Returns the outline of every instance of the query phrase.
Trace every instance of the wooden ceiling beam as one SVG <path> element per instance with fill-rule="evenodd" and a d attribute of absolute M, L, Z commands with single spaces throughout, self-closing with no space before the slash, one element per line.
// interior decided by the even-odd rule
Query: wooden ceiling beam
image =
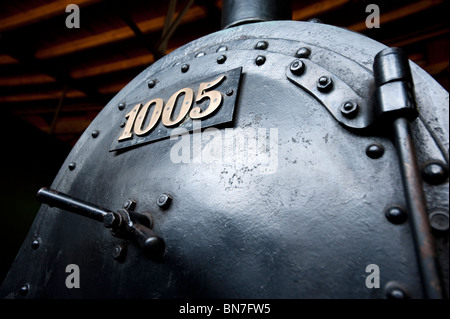
<path fill-rule="evenodd" d="M 0 96 L 0 102 L 6 103 L 11 102 L 24 102 L 40 100 L 58 100 L 61 96 L 62 90 L 55 90 L 57 91 L 52 91 L 33 93 L 27 93 L 11 95 L 4 96 Z M 77 90 L 71 89 L 66 92 L 66 98 L 81 98 L 87 95 Z"/>
<path fill-rule="evenodd" d="M 135 36 L 134 32 L 127 26 L 94 35 L 85 37 L 77 40 L 65 42 L 51 47 L 41 49 L 36 52 L 35 57 L 38 59 L 46 59 L 53 58 L 77 52 L 128 39 Z M 160 16 L 149 20 L 137 23 L 136 24 L 143 34 L 162 30 L 164 25 L 164 17 Z M 207 13 L 200 7 L 196 6 L 189 9 L 183 17 L 182 23 L 186 23 L 205 18 Z"/>
<path fill-rule="evenodd" d="M 74 70 L 70 72 L 70 76 L 74 79 L 78 79 L 96 76 L 109 73 L 114 72 L 125 70 L 140 66 L 149 65 L 154 62 L 154 58 L 152 54 L 144 55 L 129 59 L 116 61 L 114 62 L 97 65 Z"/>
<path fill-rule="evenodd" d="M 48 75 L 44 74 L 29 74 L 27 75 L 15 76 L 5 77 L 1 77 L 0 80 L 0 86 L 7 87 L 15 86 L 28 85 L 43 84 L 56 82 L 56 80 L 52 77 Z"/>
<path fill-rule="evenodd" d="M 19 62 L 18 60 L 6 54 L 0 54 L 0 65 L 18 64 Z"/>
<path fill-rule="evenodd" d="M 302 8 L 293 10 L 292 15 L 292 20 L 303 21 L 317 17 L 326 13 L 337 9 L 350 2 L 350 0 L 337 0 L 331 1 L 327 0 L 323 0 L 318 2 L 314 3 Z"/>
<path fill-rule="evenodd" d="M 59 0 L 22 12 L 5 18 L 0 20 L 0 32 L 3 32 L 25 26 L 45 20 L 55 16 L 61 15 L 65 14 L 65 9 L 69 4 L 73 4 L 75 2 L 72 0 Z M 76 4 L 81 7 L 91 5 L 102 0 L 76 0 Z"/>

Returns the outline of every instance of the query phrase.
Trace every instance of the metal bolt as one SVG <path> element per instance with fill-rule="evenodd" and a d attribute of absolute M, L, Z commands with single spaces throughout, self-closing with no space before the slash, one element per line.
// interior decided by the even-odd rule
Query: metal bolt
<path fill-rule="evenodd" d="M 263 50 L 267 49 L 268 45 L 268 42 L 266 41 L 260 41 L 255 45 L 255 49 L 262 50 Z"/>
<path fill-rule="evenodd" d="M 37 238 L 33 240 L 31 245 L 32 249 L 37 249 L 39 247 L 40 243 L 39 239 Z"/>
<path fill-rule="evenodd" d="M 295 57 L 302 58 L 308 58 L 310 56 L 311 52 L 311 50 L 310 49 L 306 47 L 301 47 L 303 48 L 298 49 L 295 55 L 297 56 Z"/>
<path fill-rule="evenodd" d="M 113 213 L 111 212 L 106 215 L 103 220 L 103 223 L 106 228 L 116 229 L 120 227 L 122 222 L 122 220 L 121 216 L 117 213 Z"/>
<path fill-rule="evenodd" d="M 234 91 L 233 89 L 229 89 L 226 91 L 226 95 L 229 96 L 233 95 Z"/>
<path fill-rule="evenodd" d="M 203 51 L 199 52 L 194 56 L 197 58 L 205 55 L 207 54 Z"/>
<path fill-rule="evenodd" d="M 181 71 L 184 73 L 186 73 L 189 69 L 189 65 L 187 64 L 183 64 L 181 67 Z"/>
<path fill-rule="evenodd" d="M 429 215 L 430 226 L 431 226 L 433 230 L 440 232 L 445 232 L 449 230 L 449 215 L 447 212 L 443 211 L 435 211 Z"/>
<path fill-rule="evenodd" d="M 380 158 L 384 153 L 384 149 L 383 145 L 376 143 L 369 145 L 366 149 L 366 154 L 369 158 L 376 159 Z"/>
<path fill-rule="evenodd" d="M 402 290 L 399 288 L 392 288 L 387 294 L 387 298 L 392 299 L 406 299 L 407 297 L 406 293 Z"/>
<path fill-rule="evenodd" d="M 23 296 L 27 295 L 29 291 L 31 286 L 30 285 L 29 283 L 25 283 L 21 288 L 20 286 L 19 293 Z"/>
<path fill-rule="evenodd" d="M 345 117 L 349 118 L 353 118 L 357 115 L 359 107 L 357 103 L 350 101 L 346 101 L 341 107 L 341 112 Z"/>
<path fill-rule="evenodd" d="M 162 208 L 164 209 L 168 208 L 170 204 L 172 199 L 171 198 L 168 194 L 163 193 L 163 194 L 160 195 L 157 200 L 157 205 Z"/>
<path fill-rule="evenodd" d="M 224 55 L 222 55 L 218 57 L 216 61 L 218 62 L 216 63 L 222 64 L 226 61 L 227 57 Z"/>
<path fill-rule="evenodd" d="M 256 65 L 260 66 L 264 64 L 266 60 L 265 56 L 260 56 L 262 55 L 258 56 L 255 60 Z"/>
<path fill-rule="evenodd" d="M 329 92 L 331 89 L 333 85 L 332 79 L 328 76 L 321 76 L 318 80 L 317 84 L 317 88 L 322 92 Z"/>
<path fill-rule="evenodd" d="M 306 21 L 309 22 L 314 23 L 318 23 L 322 24 L 323 23 L 322 20 L 321 20 L 317 18 L 312 18 Z"/>
<path fill-rule="evenodd" d="M 295 75 L 300 75 L 304 73 L 305 67 L 304 63 L 300 60 L 297 59 L 293 61 L 290 66 L 290 71 Z"/>
<path fill-rule="evenodd" d="M 220 52 L 227 51 L 228 47 L 227 49 L 227 46 L 222 46 L 218 47 L 218 48 L 216 52 Z"/>
<path fill-rule="evenodd" d="M 135 201 L 131 199 L 128 199 L 124 202 L 123 207 L 123 208 L 129 210 L 133 211 L 135 209 L 136 205 L 136 201 Z"/>
<path fill-rule="evenodd" d="M 119 261 L 123 261 L 126 255 L 126 246 L 123 244 L 119 244 L 114 247 L 112 255 L 114 259 L 118 260 Z"/>
<path fill-rule="evenodd" d="M 396 224 L 400 224 L 404 223 L 407 219 L 407 214 L 405 210 L 401 207 L 397 206 L 393 206 L 386 210 L 385 215 L 386 217 L 391 223 Z"/>
<path fill-rule="evenodd" d="M 99 134 L 99 131 L 97 130 L 93 130 L 95 131 L 92 131 L 91 135 L 93 138 L 97 138 Z"/>
<path fill-rule="evenodd" d="M 148 88 L 152 88 L 155 87 L 155 86 L 157 82 L 157 81 L 153 79 L 154 80 L 150 80 L 148 83 Z"/>
<path fill-rule="evenodd" d="M 118 109 L 120 110 L 124 110 L 126 105 L 125 103 L 121 103 L 119 104 L 118 105 Z"/>
<path fill-rule="evenodd" d="M 76 163 L 74 162 L 70 162 L 68 166 L 69 170 L 71 170 L 71 171 L 75 169 L 76 165 Z"/>
<path fill-rule="evenodd" d="M 423 178 L 428 184 L 435 185 L 441 184 L 445 182 L 448 178 L 448 168 L 442 163 L 438 161 L 434 161 L 426 164 L 422 170 L 422 176 Z"/>

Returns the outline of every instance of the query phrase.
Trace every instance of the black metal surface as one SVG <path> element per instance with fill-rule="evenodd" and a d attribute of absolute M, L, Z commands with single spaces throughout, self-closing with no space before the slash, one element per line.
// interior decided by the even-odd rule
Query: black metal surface
<path fill-rule="evenodd" d="M 417 116 L 415 105 L 412 77 L 407 58 L 401 49 L 389 48 L 378 53 L 374 60 L 374 76 L 377 87 L 376 94 L 376 110 L 378 110 L 378 117 L 382 117 L 388 112 L 390 117 L 397 117 L 393 122 L 393 138 L 398 152 L 403 184 L 410 217 L 410 221 L 416 248 L 417 256 L 426 297 L 434 299 L 442 298 L 441 286 L 434 242 L 431 232 L 427 212 L 425 196 L 423 191 L 417 157 L 415 153 L 415 147 L 409 127 L 409 120 Z"/>
<path fill-rule="evenodd" d="M 426 205 L 425 196 L 423 192 L 419 170 L 415 153 L 415 147 L 410 132 L 408 119 L 400 118 L 394 121 L 394 139 L 398 154 L 404 189 L 409 212 L 409 218 L 416 247 L 416 251 L 425 293 L 425 297 L 433 299 L 442 298 L 441 284 L 439 276 L 439 271 L 436 259 L 436 252 L 429 224 Z"/>
<path fill-rule="evenodd" d="M 90 203 L 88 203 L 52 189 L 42 188 L 37 192 L 37 199 L 51 207 L 56 207 L 103 223 L 106 228 L 110 228 L 113 235 L 120 238 L 131 239 L 137 242 L 144 252 L 151 257 L 160 258 L 165 249 L 165 244 L 163 240 L 150 229 L 151 223 L 146 216 L 141 214 L 130 211 L 122 210 L 118 212 L 113 212 Z"/>
<path fill-rule="evenodd" d="M 136 210 L 152 212 L 153 229 L 167 244 L 161 260 L 144 259 L 141 249 L 135 245 L 126 245 L 126 257 L 117 262 L 122 250 L 114 248 L 126 244 L 123 239 L 111 237 L 109 231 L 99 224 L 77 215 L 55 212 L 43 205 L 7 278 L 0 289 L 0 296 L 7 298 L 413 298 L 425 298 L 410 223 L 391 223 L 385 212 L 393 206 L 408 207 L 398 163 L 397 151 L 387 130 L 360 136 L 340 125 L 318 99 L 288 79 L 285 75 L 294 59 L 305 58 L 337 77 L 359 96 L 370 98 L 375 90 L 375 82 L 371 71 L 374 57 L 384 46 L 358 34 L 322 24 L 295 22 L 264 22 L 227 29 L 195 41 L 165 56 L 139 75 L 111 100 L 88 128 L 67 158 L 51 187 L 70 195 L 118 211 L 127 199 L 136 199 Z M 176 140 L 164 139 L 133 148 L 110 152 L 110 147 L 121 131 L 125 106 L 146 99 L 149 91 L 175 86 L 188 87 L 199 80 L 242 66 L 242 75 L 236 102 L 233 122 L 183 135 Z M 413 137 L 417 144 L 417 162 L 421 165 L 432 160 L 445 162 L 445 156 L 434 140 L 448 147 L 447 93 L 416 65 L 411 65 L 420 116 L 411 123 Z M 426 184 L 425 196 L 430 211 L 448 212 L 448 181 L 437 185 Z M 440 232 L 436 244 L 446 288 L 448 284 L 448 234 Z M 82 285 L 77 289 L 68 289 L 64 284 L 67 275 L 64 270 L 69 263 L 79 265 Z M 374 263 L 380 268 L 380 288 L 367 288 L 365 268 Z M 174 149 L 189 152 L 188 161 L 175 163 L 171 158 Z M 170 194 L 172 203 L 163 210 L 157 203 L 161 194 Z M 258 157 L 249 156 L 254 149 L 267 151 Z M 239 145 L 235 138 L 247 135 L 247 142 Z M 266 49 L 255 48 L 260 41 L 267 41 Z M 330 95 L 339 87 L 339 81 L 334 80 Z M 38 248 L 31 247 L 35 238 L 41 239 Z M 383 152 L 373 151 L 371 145 L 382 146 Z M 25 283 L 30 284 L 26 294 L 20 294 Z M 216 61 L 221 55 L 227 56 L 223 64 Z M 180 67 L 189 64 L 189 71 L 182 73 Z M 149 90 L 148 82 L 157 79 L 156 84 Z M 94 130 L 101 132 L 95 139 L 90 133 Z M 258 144 L 260 135 L 266 137 L 265 143 Z M 258 56 L 264 57 L 264 63 L 257 65 Z M 73 170 L 68 169 L 69 162 L 77 164 Z M 222 153 L 218 153 L 216 147 L 221 141 Z M 336 109 L 342 117 L 341 102 Z M 320 75 L 312 80 L 316 86 Z"/>
<path fill-rule="evenodd" d="M 292 15 L 291 8 L 291 0 L 285 0 L 224 0 L 222 7 L 222 29 L 228 28 L 244 24 L 266 21 L 279 20 L 290 20 Z"/>

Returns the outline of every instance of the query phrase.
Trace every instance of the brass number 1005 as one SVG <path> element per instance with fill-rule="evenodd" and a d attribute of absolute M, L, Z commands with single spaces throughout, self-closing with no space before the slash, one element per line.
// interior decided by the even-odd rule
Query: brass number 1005
<path fill-rule="evenodd" d="M 117 141 L 120 141 L 132 138 L 133 132 L 138 136 L 142 136 L 149 133 L 157 124 L 161 117 L 164 126 L 171 127 L 178 125 L 184 119 L 188 113 L 191 119 L 201 119 L 210 115 L 220 107 L 223 99 L 221 92 L 212 89 L 216 87 L 225 79 L 224 75 L 210 82 L 200 83 L 198 93 L 195 100 L 196 103 L 200 102 L 205 99 L 209 99 L 209 105 L 204 111 L 198 106 L 193 107 L 189 113 L 189 111 L 193 103 L 194 91 L 190 88 L 183 88 L 174 93 L 168 100 L 165 107 L 164 102 L 161 98 L 156 98 L 149 101 L 142 107 L 142 103 L 136 104 L 130 112 L 126 115 L 127 121 L 123 131 Z M 173 120 L 173 110 L 179 97 L 184 95 L 178 116 Z M 155 106 L 154 107 L 150 120 L 146 127 L 142 127 L 148 115 L 151 106 Z"/>

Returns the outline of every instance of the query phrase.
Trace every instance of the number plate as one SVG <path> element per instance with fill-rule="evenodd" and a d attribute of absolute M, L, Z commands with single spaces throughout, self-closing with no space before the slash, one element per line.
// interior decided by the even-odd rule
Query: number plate
<path fill-rule="evenodd" d="M 202 129 L 209 127 L 232 122 L 242 70 L 242 67 L 208 77 L 192 83 L 187 88 L 176 85 L 156 91 L 145 100 L 130 104 L 128 109 L 124 113 L 124 118 L 120 120 L 126 124 L 120 128 L 112 144 L 110 151 L 132 147 L 155 141 L 169 137 L 173 129 L 182 127 L 188 131 L 193 131 L 193 120 L 200 120 Z"/>

